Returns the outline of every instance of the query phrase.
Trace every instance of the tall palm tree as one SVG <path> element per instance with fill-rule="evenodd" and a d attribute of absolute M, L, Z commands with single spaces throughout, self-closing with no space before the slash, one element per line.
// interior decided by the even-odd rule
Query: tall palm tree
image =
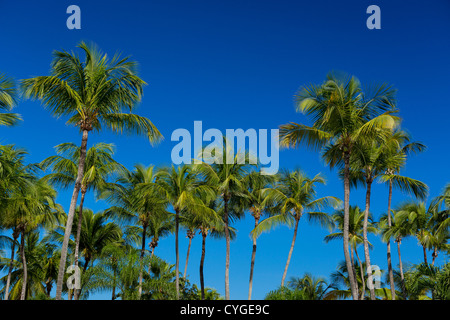
<path fill-rule="evenodd" d="M 382 236 L 383 241 L 387 242 L 389 239 L 393 239 L 397 244 L 397 249 L 399 261 L 400 287 L 401 285 L 402 293 L 405 300 L 407 295 L 406 289 L 401 252 L 401 243 L 403 239 L 411 235 L 411 227 L 408 223 L 403 223 L 401 215 L 399 214 L 400 210 L 392 210 L 392 216 L 390 220 L 390 226 L 388 223 L 388 215 L 386 214 L 381 216 L 379 225 Z M 395 272 L 394 274 L 394 281 L 395 279 Z"/>
<path fill-rule="evenodd" d="M 405 190 L 411 190 L 414 195 L 419 198 L 424 199 L 427 194 L 427 186 L 423 183 L 417 180 L 406 177 L 399 176 L 398 174 L 391 174 L 394 172 L 398 172 L 400 156 L 406 153 L 399 154 L 399 146 L 405 139 L 405 134 L 398 132 L 393 132 L 381 143 L 374 141 L 367 141 L 360 143 L 353 153 L 350 162 L 351 167 L 350 172 L 351 185 L 357 186 L 360 182 L 366 187 L 365 204 L 365 212 L 363 228 L 363 239 L 365 258 L 369 282 L 372 283 L 372 274 L 368 241 L 367 236 L 367 227 L 371 201 L 372 187 L 373 182 L 378 178 L 385 182 L 387 178 L 391 182 L 395 181 L 397 186 L 401 186 Z M 370 295 L 372 300 L 375 300 L 375 290 L 373 286 L 369 286 Z M 396 170 L 393 171 L 393 161 L 397 165 Z M 414 148 L 410 143 L 405 149 Z M 391 173 L 390 175 L 385 175 L 388 168 Z M 394 153 L 395 159 L 389 154 Z M 393 282 L 391 282 L 391 291 L 392 287 Z M 393 296 L 395 299 L 395 290 Z"/>
<path fill-rule="evenodd" d="M 116 183 L 108 183 L 102 191 L 101 197 L 106 199 L 114 205 L 107 210 L 109 215 L 121 222 L 131 223 L 132 226 L 139 225 L 142 236 L 140 238 L 141 243 L 140 254 L 141 271 L 139 277 L 139 286 L 138 293 L 140 298 L 142 292 L 143 270 L 143 263 L 146 247 L 146 239 L 152 215 L 157 215 L 166 213 L 166 207 L 168 202 L 164 195 L 164 190 L 156 183 L 158 175 L 154 166 L 145 167 L 142 165 L 135 165 L 134 170 L 130 172 L 128 171 L 122 172 L 118 177 Z"/>
<path fill-rule="evenodd" d="M 322 150 L 324 158 L 331 167 L 339 166 L 343 167 L 344 177 L 344 235 L 343 240 L 344 254 L 348 270 L 352 269 L 348 244 L 348 225 L 350 190 L 350 159 L 355 147 L 360 141 L 378 139 L 382 140 L 397 123 L 397 117 L 393 116 L 393 104 L 395 89 L 385 84 L 375 87 L 373 91 L 363 89 L 358 79 L 354 77 L 345 79 L 330 73 L 323 84 L 303 87 L 296 96 L 296 106 L 298 111 L 311 117 L 313 122 L 311 126 L 295 123 L 291 123 L 280 126 L 280 141 L 282 146 L 293 147 L 304 144 L 314 150 Z M 353 274 L 349 272 L 349 279 L 351 284 L 352 296 L 354 300 L 358 299 L 355 280 Z"/>
<path fill-rule="evenodd" d="M 284 223 L 290 226 L 294 225 L 294 232 L 286 264 L 284 270 L 280 286 L 284 286 L 284 283 L 294 247 L 300 219 L 306 214 L 309 221 L 314 221 L 318 222 L 323 226 L 329 227 L 333 225 L 332 220 L 326 212 L 317 211 L 329 206 L 337 207 L 340 203 L 340 200 L 331 196 L 316 198 L 317 190 L 316 192 L 317 185 L 325 184 L 325 179 L 319 174 L 310 179 L 305 173 L 300 170 L 296 170 L 291 172 L 286 170 L 281 173 L 280 177 L 274 187 L 267 190 L 268 194 L 265 202 L 277 208 L 279 214 L 276 214 L 262 221 L 252 232 L 254 238 L 262 232 L 269 230 L 280 223 Z"/>
<path fill-rule="evenodd" d="M 224 138 L 221 148 L 215 149 L 211 155 L 211 159 L 205 158 L 201 164 L 194 165 L 195 170 L 200 173 L 201 177 L 205 180 L 207 184 L 213 188 L 215 193 L 219 195 L 223 204 L 223 216 L 226 246 L 225 269 L 225 299 L 230 301 L 229 280 L 230 256 L 230 220 L 241 216 L 242 212 L 238 206 L 232 204 L 237 202 L 238 198 L 245 196 L 243 183 L 241 181 L 245 175 L 249 173 L 254 166 L 250 160 L 251 155 L 247 152 L 239 150 L 235 153 L 229 141 Z M 239 210 L 233 210 L 233 206 Z"/>
<path fill-rule="evenodd" d="M 175 211 L 175 247 L 176 261 L 175 265 L 176 283 L 176 295 L 179 300 L 179 232 L 180 214 L 186 210 L 191 212 L 195 211 L 201 214 L 211 214 L 211 210 L 207 208 L 201 198 L 201 194 L 208 199 L 213 197 L 215 195 L 210 188 L 199 180 L 198 174 L 193 171 L 191 166 L 185 165 L 177 167 L 173 166 L 169 168 L 161 168 L 158 183 L 162 188 L 164 190 L 168 200 Z"/>
<path fill-rule="evenodd" d="M 243 207 L 249 210 L 254 219 L 254 229 L 258 226 L 262 217 L 266 214 L 267 206 L 266 208 L 267 202 L 266 200 L 267 194 L 266 190 L 275 182 L 276 176 L 274 175 L 264 175 L 257 171 L 253 171 L 246 175 L 243 180 L 246 197 L 242 197 L 239 199 Z M 253 244 L 252 249 L 250 272 L 249 283 L 248 300 L 251 300 L 253 284 L 253 276 L 256 253 L 257 245 L 257 237 L 252 237 Z"/>
<path fill-rule="evenodd" d="M 12 78 L 8 77 L 4 74 L 0 73 L 0 110 L 4 110 L 9 111 L 17 104 L 17 92 L 14 80 Z M 20 115 L 15 113 L 11 113 L 0 113 L 0 125 L 11 126 L 17 124 L 21 119 Z"/>
<path fill-rule="evenodd" d="M 405 166 L 407 157 L 412 154 L 416 154 L 425 150 L 426 146 L 419 142 L 412 142 L 409 135 L 404 131 L 399 129 L 394 131 L 386 140 L 381 147 L 385 172 L 380 176 L 380 180 L 388 184 L 388 199 L 387 222 L 388 227 L 392 226 L 391 208 L 393 189 L 394 187 L 406 193 L 413 194 L 418 198 L 423 199 L 427 192 L 427 186 L 423 183 L 414 179 L 400 175 L 401 169 Z M 389 239 L 387 239 L 387 251 L 388 273 L 390 284 L 392 300 L 395 300 L 395 287 L 393 271 L 391 260 L 391 248 Z"/>
<path fill-rule="evenodd" d="M 351 250 L 351 257 L 355 278 L 357 278 L 356 265 L 354 261 L 354 253 L 356 256 L 360 270 L 360 274 L 364 274 L 364 267 L 359 257 L 357 250 L 358 244 L 364 243 L 363 231 L 364 229 L 365 212 L 356 206 L 350 206 L 349 225 L 349 242 Z M 343 210 L 338 210 L 332 215 L 337 231 L 327 235 L 324 239 L 326 243 L 333 240 L 342 239 L 343 235 L 343 230 L 344 214 Z M 367 232 L 377 234 L 377 228 L 373 221 L 370 213 L 367 226 Z M 360 299 L 364 299 L 365 293 L 365 284 L 364 277 L 361 277 L 361 289 Z M 372 248 L 372 244 L 369 241 L 368 245 Z"/>
<path fill-rule="evenodd" d="M 106 185 L 108 178 L 116 173 L 122 172 L 126 169 L 113 159 L 114 148 L 113 144 L 99 143 L 89 148 L 87 152 L 83 178 L 81 184 L 81 196 L 78 210 L 79 212 L 74 254 L 74 265 L 78 268 L 79 248 L 84 200 L 88 190 L 99 190 Z M 45 170 L 51 168 L 53 172 L 49 174 L 44 178 L 56 185 L 65 188 L 72 186 L 76 181 L 78 163 L 80 156 L 81 148 L 72 143 L 63 143 L 55 147 L 56 151 L 59 155 L 48 157 L 40 163 L 41 167 Z M 75 300 L 78 300 L 78 290 L 75 290 Z"/>
<path fill-rule="evenodd" d="M 64 51 L 55 51 L 53 60 L 51 64 L 51 74 L 23 80 L 21 84 L 25 97 L 40 100 L 47 109 L 56 117 L 69 116 L 67 123 L 76 126 L 82 133 L 82 139 L 76 179 L 68 214 L 65 238 L 62 246 L 56 293 L 56 300 L 61 299 L 67 254 L 67 250 L 78 197 L 84 172 L 88 137 L 90 131 L 100 131 L 105 127 L 116 133 L 123 132 L 146 135 L 152 143 L 163 137 L 149 119 L 132 113 L 140 100 L 145 82 L 136 75 L 136 62 L 116 55 L 110 60 L 94 46 L 89 46 L 82 42 L 76 47 L 81 48 L 86 57 L 83 62 L 77 54 Z"/>

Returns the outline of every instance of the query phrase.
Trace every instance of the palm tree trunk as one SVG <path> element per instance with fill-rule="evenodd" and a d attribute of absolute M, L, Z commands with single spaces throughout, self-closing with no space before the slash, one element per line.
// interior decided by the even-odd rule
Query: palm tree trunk
<path fill-rule="evenodd" d="M 77 231 L 75 244 L 74 263 L 75 267 L 78 268 L 79 250 L 80 239 L 81 235 L 82 223 L 82 218 L 83 206 L 86 193 L 86 189 L 83 185 L 81 191 L 81 196 L 79 208 Z M 75 288 L 74 291 L 74 300 L 78 300 L 79 296 L 79 290 Z"/>
<path fill-rule="evenodd" d="M 229 276 L 230 254 L 230 236 L 229 232 L 228 209 L 228 200 L 225 195 L 224 198 L 224 216 L 225 230 L 226 248 L 226 252 L 225 273 L 225 300 L 230 300 L 229 283 Z"/>
<path fill-rule="evenodd" d="M 82 140 L 80 150 L 80 157 L 78 165 L 77 176 L 72 196 L 65 229 L 63 244 L 61 250 L 61 255 L 58 273 L 57 281 L 56 296 L 56 300 L 61 300 L 62 292 L 65 270 L 68 248 L 69 240 L 71 235 L 73 219 L 75 213 L 76 205 L 79 193 L 84 172 L 85 163 L 86 157 L 88 134 L 89 130 L 83 129 Z"/>
<path fill-rule="evenodd" d="M 25 300 L 27 283 L 27 265 L 25 251 L 25 244 L 24 235 L 24 231 L 22 228 L 21 235 L 21 239 L 20 250 L 22 258 L 23 272 L 23 278 L 21 294 L 20 300 Z"/>
<path fill-rule="evenodd" d="M 8 273 L 6 285 L 5 290 L 4 300 L 8 300 L 9 294 L 9 289 L 11 280 L 11 276 L 13 268 L 13 264 L 15 253 L 15 247 L 18 236 L 18 234 L 16 228 L 15 228 L 13 232 L 13 242 L 11 250 L 11 256 Z"/>
<path fill-rule="evenodd" d="M 180 210 L 176 209 L 175 222 L 175 241 L 176 261 L 176 299 L 179 300 L 179 238 L 179 211 Z"/>
<path fill-rule="evenodd" d="M 427 255 L 426 248 L 423 244 L 422 248 L 423 246 L 424 261 L 424 263 L 427 265 L 428 264 L 427 259 Z"/>
<path fill-rule="evenodd" d="M 373 279 L 372 275 L 370 257 L 368 239 L 367 237 L 368 219 L 370 207 L 370 203 L 371 189 L 372 181 L 369 179 L 366 184 L 367 184 L 366 195 L 366 202 L 364 215 L 363 230 L 363 239 L 365 259 L 367 272 L 370 295 L 371 300 L 376 300 L 375 293 L 373 283 Z"/>
<path fill-rule="evenodd" d="M 432 256 L 432 264 L 430 265 L 434 266 L 436 258 L 437 258 L 438 254 L 437 247 L 434 247 L 434 250 Z"/>
<path fill-rule="evenodd" d="M 396 296 L 395 291 L 395 285 L 394 281 L 392 264 L 391 257 L 391 246 L 390 239 L 388 239 L 387 242 L 387 255 L 388 269 L 388 273 L 390 284 L 391 294 L 392 300 L 395 300 Z M 392 191 L 393 187 L 392 184 L 392 180 L 390 180 L 389 183 L 388 207 L 387 222 L 388 220 L 388 226 L 390 229 L 392 225 L 391 218 L 391 211 Z"/>
<path fill-rule="evenodd" d="M 350 185 L 349 181 L 350 159 L 350 154 L 348 151 L 344 153 L 344 212 L 343 235 L 343 247 L 347 270 L 354 270 L 350 259 L 349 244 L 349 217 Z M 356 281 L 354 277 L 352 272 L 348 272 L 349 279 L 351 292 L 352 294 L 353 300 L 358 300 L 358 292 L 356 289 Z"/>
<path fill-rule="evenodd" d="M 351 259 L 353 268 L 352 271 L 356 280 L 356 287 L 358 293 L 359 291 L 357 277 L 356 266 L 355 268 L 354 257 L 354 252 L 356 252 L 356 242 L 355 242 L 351 251 Z"/>
<path fill-rule="evenodd" d="M 354 250 L 359 264 L 360 265 L 361 281 L 361 287 L 362 285 L 360 300 L 364 300 L 365 292 L 365 284 L 364 269 L 361 261 L 358 254 L 356 246 L 355 246 Z"/>
<path fill-rule="evenodd" d="M 299 221 L 300 221 L 300 216 L 298 216 L 296 215 L 295 219 L 295 223 L 293 239 L 292 240 L 290 249 L 284 271 L 281 282 L 281 285 L 283 288 L 288 268 L 289 267 L 290 261 L 293 251 L 297 234 Z"/>
<path fill-rule="evenodd" d="M 400 246 L 401 242 L 401 238 L 397 239 L 397 246 L 399 261 L 399 267 L 401 280 L 402 292 L 405 300 L 407 299 L 407 295 L 405 283 L 404 278 L 403 268 L 402 263 Z"/>
<path fill-rule="evenodd" d="M 205 250 L 205 246 L 207 233 L 202 230 L 202 249 L 200 265 L 200 276 L 201 296 L 201 300 L 204 300 L 205 298 L 205 294 L 204 275 L 204 270 Z"/>
<path fill-rule="evenodd" d="M 143 267 L 142 262 L 143 264 L 143 259 L 145 251 L 146 232 L 147 226 L 145 223 L 143 226 L 142 240 L 140 258 L 140 265 L 139 282 L 138 293 L 140 298 L 142 294 L 142 290 L 143 274 Z"/>
<path fill-rule="evenodd" d="M 257 248 L 257 244 L 256 237 L 254 237 L 253 240 L 253 245 L 251 259 L 251 265 L 250 272 L 249 285 L 248 300 L 251 300 L 252 290 L 253 280 L 253 276 L 255 260 L 256 252 Z M 259 214 L 255 214 L 254 219 L 255 217 L 255 229 L 258 225 L 259 221 Z"/>
<path fill-rule="evenodd" d="M 189 242 L 187 252 L 185 266 L 183 277 L 186 278 L 187 273 L 187 269 L 189 258 L 191 245 L 192 241 L 192 237 L 190 233 L 189 234 L 190 229 L 188 232 L 188 234 Z"/>

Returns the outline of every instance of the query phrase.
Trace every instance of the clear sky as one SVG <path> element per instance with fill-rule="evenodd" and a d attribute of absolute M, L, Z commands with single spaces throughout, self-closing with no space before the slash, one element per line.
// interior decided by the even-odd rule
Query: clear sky
<path fill-rule="evenodd" d="M 117 51 L 130 56 L 140 63 L 139 75 L 148 83 L 138 113 L 150 118 L 165 136 L 165 141 L 153 148 L 144 138 L 113 135 L 107 132 L 91 135 L 89 145 L 101 141 L 117 145 L 116 159 L 131 169 L 135 163 L 162 165 L 171 163 L 170 152 L 176 143 L 170 141 L 171 132 L 179 127 L 192 130 L 194 120 L 203 120 L 203 128 L 234 129 L 274 129 L 288 121 L 307 122 L 306 118 L 294 111 L 293 96 L 300 86 L 323 81 L 328 71 L 337 70 L 353 74 L 365 84 L 387 82 L 398 88 L 398 107 L 404 120 L 403 127 L 429 147 L 426 152 L 410 159 L 404 174 L 428 183 L 432 198 L 450 181 L 448 166 L 450 152 L 448 134 L 450 74 L 450 2 L 446 0 L 416 1 L 345 0 L 337 1 L 234 0 L 94 1 L 0 1 L 0 71 L 18 79 L 48 74 L 52 50 L 74 50 L 79 41 L 94 42 L 104 51 L 112 55 Z M 65 125 L 65 119 L 55 119 L 36 102 L 22 101 L 16 109 L 25 120 L 15 128 L 0 127 L 0 144 L 13 143 L 29 150 L 29 162 L 38 162 L 53 154 L 55 145 L 65 142 L 80 143 L 81 137 L 76 129 Z M 301 223 L 287 278 L 309 272 L 326 278 L 343 258 L 341 242 L 325 244 L 322 240 L 328 231 L 305 222 Z M 258 241 L 254 280 L 253 299 L 262 299 L 267 292 L 279 286 L 293 231 L 285 227 L 280 227 L 268 234 L 263 234 Z M 254 222 L 250 216 L 235 224 L 239 237 L 231 244 L 230 290 L 232 299 L 247 299 L 251 249 L 250 231 Z M 281 166 L 287 168 L 300 167 L 312 176 L 322 171 L 329 183 L 318 191 L 320 196 L 331 195 L 343 198 L 343 188 L 335 173 L 324 166 L 318 155 L 302 148 L 297 150 L 283 150 L 280 154 Z M 225 242 L 208 239 L 206 245 L 205 284 L 224 294 Z M 187 271 L 192 282 L 199 284 L 198 270 L 200 258 L 201 236 L 195 236 Z M 379 184 L 374 187 L 372 206 L 375 219 L 387 208 L 387 188 Z M 416 241 L 412 239 L 402 243 L 403 261 L 422 262 L 422 252 Z M 381 7 L 381 30 L 369 30 L 366 26 L 366 8 L 373 3 Z M 66 26 L 66 9 L 71 3 L 81 7 L 81 30 L 69 30 Z M 385 245 L 374 237 L 369 237 L 375 247 L 371 254 L 372 263 L 386 269 Z M 174 264 L 174 238 L 170 237 L 161 241 L 155 253 Z M 106 208 L 107 204 L 95 201 L 94 195 L 88 195 L 85 206 L 97 211 Z M 181 236 L 179 269 L 183 270 L 188 240 Z M 351 203 L 363 205 L 363 192 L 351 193 Z M 61 192 L 58 200 L 68 210 L 69 193 Z M 394 205 L 405 199 L 405 195 L 395 192 L 393 200 Z M 398 264 L 397 254 L 394 248 L 393 263 Z M 96 298 L 109 298 L 109 294 L 99 294 Z M 440 256 L 436 263 L 441 264 L 444 258 Z"/>

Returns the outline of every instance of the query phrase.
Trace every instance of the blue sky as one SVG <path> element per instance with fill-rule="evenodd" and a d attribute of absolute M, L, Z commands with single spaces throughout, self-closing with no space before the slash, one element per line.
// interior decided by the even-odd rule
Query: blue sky
<path fill-rule="evenodd" d="M 203 128 L 234 129 L 274 129 L 282 124 L 292 121 L 305 123 L 307 119 L 294 111 L 293 96 L 300 86 L 312 83 L 320 83 L 331 70 L 343 71 L 356 76 L 365 84 L 387 82 L 398 88 L 398 107 L 404 120 L 403 127 L 429 147 L 426 152 L 410 159 L 404 174 L 429 184 L 431 196 L 436 196 L 450 179 L 448 175 L 449 140 L 448 135 L 448 119 L 450 115 L 447 93 L 450 87 L 450 43 L 446 40 L 450 31 L 450 3 L 446 0 L 420 1 L 272 1 L 199 1 L 27 1 L 16 2 L 0 0 L 0 28 L 2 35 L 0 54 L 0 71 L 18 79 L 48 74 L 52 50 L 74 50 L 79 41 L 94 42 L 104 51 L 112 55 L 117 51 L 130 56 L 140 63 L 139 75 L 148 83 L 138 113 L 150 118 L 165 136 L 165 141 L 153 148 L 144 138 L 113 135 L 107 132 L 91 135 L 89 145 L 101 141 L 114 143 L 117 147 L 116 159 L 130 168 L 136 163 L 163 165 L 171 163 L 170 154 L 175 142 L 170 141 L 171 132 L 179 127 L 192 130 L 194 121 L 203 120 Z M 18 127 L 0 129 L 0 144 L 13 143 L 29 150 L 29 162 L 37 162 L 54 153 L 53 146 L 65 142 L 79 143 L 81 137 L 76 129 L 65 125 L 65 119 L 55 119 L 36 102 L 22 100 L 16 110 L 25 119 Z M 326 278 L 343 258 L 341 242 L 324 244 L 325 230 L 301 220 L 299 234 L 287 276 L 301 276 L 307 271 Z M 253 298 L 262 299 L 266 293 L 279 286 L 293 231 L 285 227 L 280 227 L 269 234 L 263 234 L 258 241 L 254 280 Z M 231 246 L 230 290 L 232 299 L 247 299 L 251 246 L 249 234 L 253 224 L 251 216 L 235 224 L 239 234 Z M 300 167 L 312 176 L 322 171 L 329 183 L 319 189 L 319 194 L 343 197 L 342 186 L 335 173 L 324 166 L 318 154 L 301 149 L 280 151 L 280 165 L 287 168 Z M 207 239 L 205 277 L 206 284 L 224 294 L 225 242 Z M 198 284 L 201 239 L 198 235 L 193 242 L 188 270 L 191 281 Z M 376 218 L 387 209 L 387 189 L 382 185 L 375 185 L 372 201 L 373 212 Z M 69 30 L 66 26 L 66 7 L 75 3 L 81 7 L 81 30 Z M 402 242 L 403 261 L 421 262 L 422 253 L 414 239 Z M 366 8 L 373 3 L 381 8 L 381 30 L 366 29 Z M 155 252 L 174 264 L 174 239 L 170 237 L 162 240 Z M 372 262 L 385 269 L 385 245 L 372 236 L 374 247 L 371 257 Z M 90 195 L 85 206 L 101 211 L 107 206 Z M 180 269 L 184 271 L 184 260 L 188 240 L 181 236 L 180 250 L 181 258 Z M 362 190 L 351 194 L 351 203 L 362 205 L 364 200 Z M 58 200 L 68 210 L 69 194 L 61 191 Z M 393 201 L 394 205 L 407 198 L 396 191 Z M 109 298 L 109 294 L 99 294 L 95 298 Z M 399 263 L 394 249 L 393 264 Z M 444 258 L 440 256 L 436 263 L 442 263 Z"/>

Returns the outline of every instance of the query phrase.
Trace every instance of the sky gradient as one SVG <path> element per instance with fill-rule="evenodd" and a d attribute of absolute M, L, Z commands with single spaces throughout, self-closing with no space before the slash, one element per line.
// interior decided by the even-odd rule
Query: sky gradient
<path fill-rule="evenodd" d="M 302 85 L 322 82 L 330 70 L 342 71 L 357 76 L 365 85 L 386 82 L 398 88 L 397 100 L 404 127 L 417 140 L 427 145 L 427 151 L 410 159 L 403 174 L 427 183 L 432 197 L 436 196 L 450 180 L 448 165 L 450 153 L 448 122 L 450 115 L 448 92 L 450 88 L 450 18 L 450 2 L 446 0 L 418 1 L 324 1 L 236 1 L 165 0 L 157 1 L 0 1 L 0 29 L 2 33 L 0 52 L 0 72 L 19 79 L 48 74 L 53 50 L 74 50 L 79 41 L 94 42 L 105 52 L 112 56 L 117 51 L 139 62 L 139 74 L 148 84 L 137 113 L 149 117 L 166 138 L 158 145 L 152 148 L 145 138 L 120 136 L 109 133 L 91 134 L 88 146 L 100 142 L 114 143 L 117 148 L 115 159 L 131 169 L 135 163 L 162 165 L 171 165 L 171 150 L 177 142 L 170 142 L 171 133 L 178 128 L 193 130 L 194 121 L 203 121 L 203 129 L 273 129 L 291 121 L 307 124 L 307 119 L 294 111 L 293 96 Z M 15 144 L 28 150 L 28 162 L 39 162 L 54 153 L 53 146 L 66 142 L 80 143 L 81 137 L 77 129 L 65 125 L 66 119 L 55 119 L 35 101 L 21 101 L 16 110 L 25 120 L 13 128 L 0 127 L 0 144 Z M 342 242 L 325 244 L 322 239 L 329 232 L 306 221 L 300 221 L 300 227 L 287 278 L 309 272 L 327 278 L 343 258 Z M 263 299 L 267 292 L 279 286 L 293 231 L 284 226 L 258 238 L 254 278 L 253 299 Z M 237 239 L 231 243 L 230 294 L 232 299 L 247 299 L 250 266 L 252 217 L 248 216 L 233 225 L 238 231 Z M 317 153 L 301 149 L 280 151 L 280 166 L 291 169 L 299 167 L 312 176 L 320 172 L 327 176 L 327 185 L 319 188 L 319 196 L 332 195 L 343 199 L 343 188 L 335 172 L 325 166 Z M 204 282 L 224 295 L 225 242 L 207 238 Z M 372 210 L 375 219 L 385 212 L 387 205 L 387 187 L 378 183 L 373 189 Z M 197 235 L 193 241 L 188 269 L 190 281 L 199 284 L 198 269 L 200 259 L 201 237 Z M 422 253 L 415 239 L 407 239 L 402 244 L 403 262 L 421 263 Z M 368 237 L 375 247 L 371 254 L 371 262 L 386 270 L 386 246 L 372 235 Z M 71 3 L 81 7 L 81 30 L 69 30 L 66 26 L 66 9 Z M 373 3 L 381 8 L 381 30 L 366 29 L 366 8 Z M 155 254 L 175 264 L 174 240 L 172 236 L 160 241 Z M 180 270 L 184 270 L 185 256 L 188 242 L 182 230 L 180 241 Z M 97 211 L 107 208 L 107 204 L 96 201 L 91 193 L 84 206 Z M 364 205 L 364 195 L 362 189 L 351 193 L 351 204 Z M 58 200 L 68 211 L 70 192 L 60 192 Z M 398 192 L 394 192 L 393 206 L 408 198 Z M 393 265 L 398 265 L 397 252 L 393 249 Z M 95 298 L 108 299 L 110 294 L 96 294 Z M 439 256 L 436 264 L 441 264 L 445 257 Z"/>

